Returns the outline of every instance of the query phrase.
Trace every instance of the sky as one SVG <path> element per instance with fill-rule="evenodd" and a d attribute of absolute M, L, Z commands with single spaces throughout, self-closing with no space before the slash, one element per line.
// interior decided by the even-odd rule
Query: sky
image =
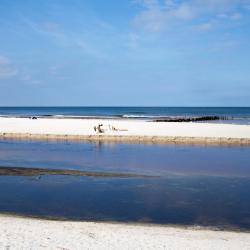
<path fill-rule="evenodd" d="M 250 0 L 58 0 L 0 0 L 0 106 L 250 106 Z"/>

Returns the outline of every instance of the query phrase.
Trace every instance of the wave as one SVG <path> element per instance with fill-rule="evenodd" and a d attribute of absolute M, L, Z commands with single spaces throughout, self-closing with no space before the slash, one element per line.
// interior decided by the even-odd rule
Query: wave
<path fill-rule="evenodd" d="M 209 115 L 208 116 L 204 115 L 177 115 L 147 114 L 138 114 L 135 112 L 132 114 L 126 113 L 128 114 L 104 114 L 98 115 L 100 114 L 92 115 L 90 114 L 86 115 L 62 114 L 31 114 L 0 114 L 0 117 L 7 118 L 34 118 L 67 119 L 133 119 L 150 120 L 163 122 L 163 121 L 167 122 L 176 121 L 211 121 L 215 120 L 228 122 L 232 121 L 232 123 L 236 123 L 249 124 L 250 120 L 250 117 L 246 116 L 234 116 L 230 115 L 225 116 Z"/>
<path fill-rule="evenodd" d="M 122 115 L 121 117 L 126 118 L 171 118 L 168 116 L 152 115 L 134 115 L 124 114 L 126 115 Z"/>
<path fill-rule="evenodd" d="M 68 119 L 66 118 L 74 119 L 112 119 L 117 118 L 120 116 L 101 115 L 53 115 L 50 117 L 55 118 Z"/>
<path fill-rule="evenodd" d="M 126 112 L 129 114 L 137 114 L 140 115 L 138 114 L 144 115 L 142 114 L 147 114 L 147 112 L 141 111 L 132 111 L 130 112 Z"/>

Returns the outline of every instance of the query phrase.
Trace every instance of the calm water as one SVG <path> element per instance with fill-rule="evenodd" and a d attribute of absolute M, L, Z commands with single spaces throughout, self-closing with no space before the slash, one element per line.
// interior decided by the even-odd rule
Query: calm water
<path fill-rule="evenodd" d="M 186 117 L 209 116 L 218 116 L 229 119 L 220 121 L 218 122 L 237 123 L 250 124 L 250 107 L 229 107 L 225 108 L 221 107 L 206 108 L 198 107 L 0 107 L 0 116 L 69 116 L 92 117 L 102 117 L 123 118 L 150 119 L 155 118 L 178 117 Z"/>
<path fill-rule="evenodd" d="M 139 222 L 186 225 L 199 225 L 232 228 L 250 229 L 250 147 L 225 147 L 178 145 L 122 144 L 94 143 L 20 141 L 0 140 L 0 166 L 55 169 L 72 169 L 93 172 L 132 173 L 154 176 L 150 178 L 142 177 L 87 177 L 54 175 L 32 176 L 16 176 L 4 175 L 0 176 L 0 212 L 46 217 L 51 217 L 64 219 L 83 220 Z"/>

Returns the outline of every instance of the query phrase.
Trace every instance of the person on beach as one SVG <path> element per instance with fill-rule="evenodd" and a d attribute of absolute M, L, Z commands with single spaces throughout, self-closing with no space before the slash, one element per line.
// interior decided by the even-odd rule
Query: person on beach
<path fill-rule="evenodd" d="M 101 127 L 104 125 L 102 124 L 98 124 L 98 126 L 94 126 L 94 130 L 99 133 L 104 133 L 104 131 Z"/>

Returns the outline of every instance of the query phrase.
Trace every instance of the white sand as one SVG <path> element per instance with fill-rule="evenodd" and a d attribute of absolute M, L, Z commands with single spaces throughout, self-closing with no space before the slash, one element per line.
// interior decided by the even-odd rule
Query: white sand
<path fill-rule="evenodd" d="M 150 137 L 184 137 L 211 138 L 223 138 L 246 139 L 250 139 L 250 125 L 221 124 L 184 122 L 178 123 L 174 122 L 164 123 L 129 120 L 130 121 L 118 120 L 113 120 L 81 119 L 60 119 L 40 118 L 36 120 L 32 120 L 27 118 L 6 118 L 0 117 L 0 134 L 6 133 L 27 134 L 32 134 L 43 135 L 47 134 L 52 135 L 69 135 L 93 136 L 98 135 L 93 128 L 99 124 L 103 124 L 105 132 L 101 135 L 123 137 Z M 110 129 L 112 126 L 119 130 L 117 131 Z"/>
<path fill-rule="evenodd" d="M 221 231 L 213 231 L 201 229 L 165 227 L 161 226 L 118 224 L 104 223 L 82 222 L 63 222 L 5 216 L 0 216 L 0 249 L 120 249 L 118 250 L 127 249 L 187 249 L 213 249 L 226 250 L 237 249 L 241 250 L 250 249 L 250 233 L 227 232 Z"/>

